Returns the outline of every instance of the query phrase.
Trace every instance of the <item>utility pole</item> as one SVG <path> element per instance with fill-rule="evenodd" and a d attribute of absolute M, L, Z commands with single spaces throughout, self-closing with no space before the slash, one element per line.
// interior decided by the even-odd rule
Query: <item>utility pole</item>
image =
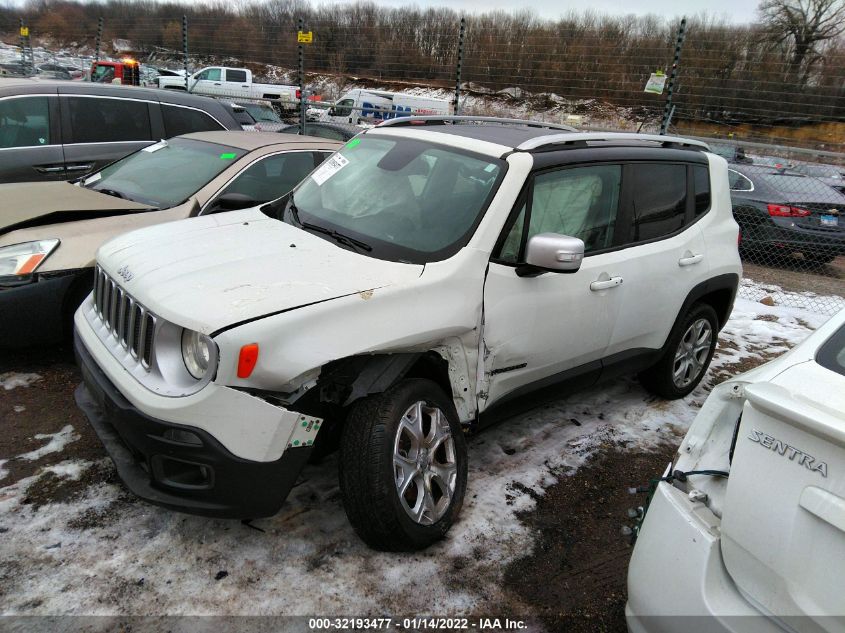
<path fill-rule="evenodd" d="M 460 108 L 459 98 L 460 100 L 461 79 L 464 51 L 464 47 L 466 23 L 465 17 L 462 17 L 460 23 L 457 58 L 456 69 L 456 78 L 454 104 L 454 114 L 459 116 Z"/>
<path fill-rule="evenodd" d="M 664 136 L 667 132 L 672 116 L 674 113 L 673 97 L 680 59 L 682 49 L 685 37 L 686 20 L 685 16 L 681 21 L 677 37 L 672 68 L 669 76 L 666 103 L 665 101 L 664 111 L 659 133 Z"/>

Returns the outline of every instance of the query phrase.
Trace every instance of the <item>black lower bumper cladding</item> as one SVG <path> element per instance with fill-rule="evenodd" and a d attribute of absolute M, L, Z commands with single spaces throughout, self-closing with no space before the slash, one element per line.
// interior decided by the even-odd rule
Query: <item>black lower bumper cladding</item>
<path fill-rule="evenodd" d="M 76 403 L 88 419 L 106 449 L 126 487 L 139 497 L 151 503 L 186 513 L 223 518 L 257 518 L 271 516 L 278 512 L 311 452 L 312 447 L 300 447 L 286 450 L 280 459 L 272 462 L 258 462 L 236 457 L 205 430 L 154 419 L 137 410 L 114 386 L 96 364 L 77 336 L 75 340 L 75 352 L 84 379 L 75 392 Z M 231 424 L 240 424 L 241 420 L 233 419 Z"/>

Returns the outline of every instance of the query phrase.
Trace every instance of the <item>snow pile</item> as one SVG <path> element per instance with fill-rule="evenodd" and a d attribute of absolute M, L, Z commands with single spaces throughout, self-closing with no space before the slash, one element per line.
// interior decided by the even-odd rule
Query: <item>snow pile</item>
<path fill-rule="evenodd" d="M 39 374 L 33 373 L 27 373 L 8 372 L 0 374 L 0 387 L 6 390 L 10 390 L 19 387 L 27 387 L 42 378 Z"/>
<path fill-rule="evenodd" d="M 37 476 L 0 490 L 0 527 L 4 528 L 1 557 L 17 571 L 4 579 L 5 592 L 0 593 L 0 611 L 9 614 L 252 614 L 273 615 L 395 613 L 443 613 L 498 612 L 515 598 L 504 594 L 500 584 L 503 565 L 531 550 L 533 535 L 517 520 L 517 512 L 532 508 L 535 494 L 581 466 L 592 453 L 620 444 L 630 450 L 647 449 L 663 442 L 678 444 L 713 384 L 713 373 L 685 400 L 668 402 L 649 396 L 634 379 L 625 379 L 578 393 L 507 421 L 469 440 L 469 484 L 461 518 L 443 542 L 418 554 L 386 554 L 369 551 L 352 532 L 342 508 L 336 474 L 336 457 L 306 469 L 278 516 L 252 522 L 256 530 L 235 521 L 212 520 L 175 513 L 137 501 L 117 484 L 102 483 L 83 488 L 83 495 L 69 503 L 51 503 L 36 510 L 22 502 Z M 772 307 L 738 298 L 732 317 L 724 329 L 713 367 L 719 374 L 747 357 L 775 355 L 798 343 L 824 321 L 822 316 L 792 308 Z M 72 480 L 91 464 L 71 459 L 49 469 L 54 474 Z M 55 435 L 69 439 L 70 429 Z"/>

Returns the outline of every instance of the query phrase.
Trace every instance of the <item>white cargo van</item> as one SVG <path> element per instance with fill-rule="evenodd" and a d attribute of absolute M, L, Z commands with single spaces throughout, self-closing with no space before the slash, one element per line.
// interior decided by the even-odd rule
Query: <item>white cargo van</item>
<path fill-rule="evenodd" d="M 448 100 L 417 96 L 402 93 L 361 89 L 354 89 L 345 93 L 320 120 L 333 121 L 354 124 L 370 122 L 376 122 L 411 115 L 450 115 L 450 104 Z"/>

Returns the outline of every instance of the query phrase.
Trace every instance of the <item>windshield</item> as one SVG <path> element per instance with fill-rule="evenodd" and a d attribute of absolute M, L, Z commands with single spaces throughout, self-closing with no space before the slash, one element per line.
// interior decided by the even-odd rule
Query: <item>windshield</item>
<path fill-rule="evenodd" d="M 110 165 L 85 180 L 83 187 L 150 205 L 157 208 L 168 208 L 181 203 L 194 194 L 234 162 L 247 153 L 242 149 L 190 139 L 178 138 L 154 144 Z"/>
<path fill-rule="evenodd" d="M 258 122 L 264 122 L 283 123 L 282 119 L 277 114 L 274 109 L 270 107 L 266 107 L 256 104 L 242 104 L 242 107 L 251 114 L 254 119 Z"/>
<path fill-rule="evenodd" d="M 503 161 L 412 139 L 366 135 L 352 140 L 303 181 L 293 195 L 295 210 L 302 221 L 340 232 L 372 247 L 371 255 L 384 259 L 422 263 L 441 260 L 452 255 L 466 243 L 493 195 L 505 170 Z"/>
<path fill-rule="evenodd" d="M 92 82 L 109 83 L 115 76 L 115 70 L 113 66 L 97 65 L 94 69 L 91 79 Z"/>

